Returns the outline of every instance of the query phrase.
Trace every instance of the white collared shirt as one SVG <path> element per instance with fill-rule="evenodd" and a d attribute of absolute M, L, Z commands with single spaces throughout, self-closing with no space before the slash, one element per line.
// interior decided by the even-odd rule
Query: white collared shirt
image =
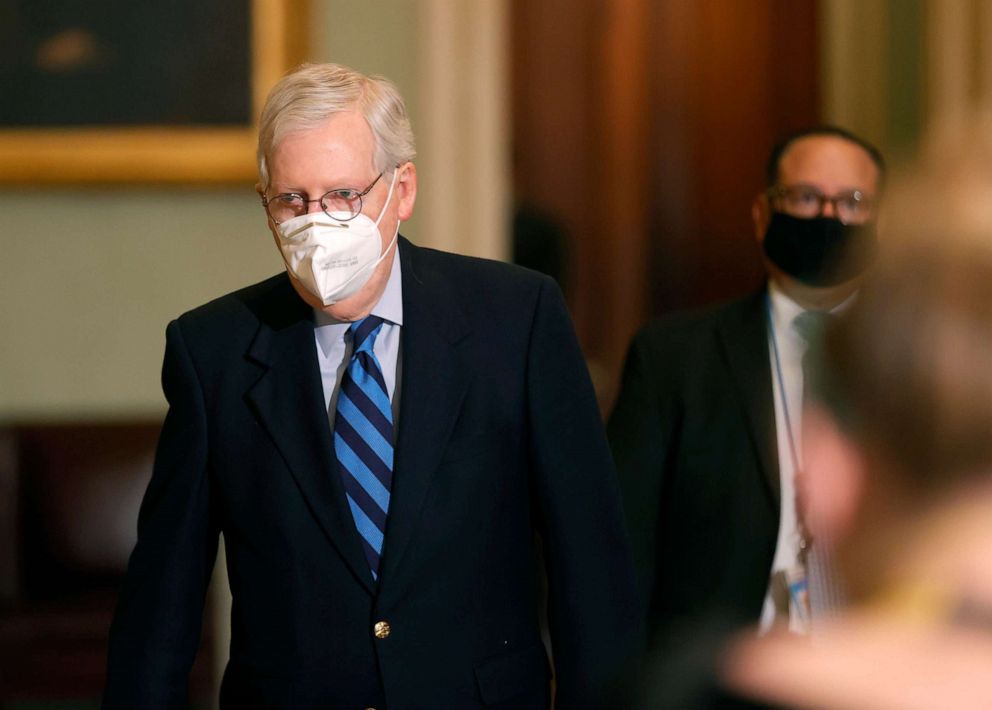
<path fill-rule="evenodd" d="M 380 364 L 392 408 L 394 429 L 398 423 L 400 376 L 400 350 L 403 315 L 402 288 L 399 247 L 397 243 L 390 273 L 383 294 L 370 313 L 380 317 L 385 321 L 373 345 L 373 351 Z M 349 330 L 351 323 L 336 320 L 321 310 L 314 309 L 314 332 L 324 397 L 330 425 L 332 429 L 341 379 L 350 360 L 352 351 L 352 340 Z"/>
<path fill-rule="evenodd" d="M 804 338 L 794 327 L 795 318 L 806 310 L 787 296 L 773 280 L 769 280 L 768 287 L 772 327 L 768 344 L 773 390 L 780 488 L 780 518 L 778 535 L 769 584 L 760 619 L 760 632 L 766 632 L 775 621 L 788 622 L 788 604 L 777 604 L 771 579 L 780 573 L 800 567 L 800 544 L 801 538 L 797 512 L 795 479 L 797 461 L 802 462 L 802 439 L 803 391 L 804 387 L 802 362 L 807 346 Z M 830 313 L 839 314 L 846 310 L 854 300 L 856 293 L 833 309 Z"/>
<path fill-rule="evenodd" d="M 799 564 L 800 538 L 796 507 L 794 445 L 795 455 L 801 459 L 802 453 L 800 440 L 803 386 L 802 358 L 805 351 L 805 341 L 793 326 L 794 319 L 805 310 L 784 294 L 771 279 L 768 287 L 772 327 L 769 337 L 769 355 L 772 378 L 780 489 L 780 517 L 778 535 L 772 569 L 772 578 L 777 573 L 794 568 Z M 770 580 L 760 619 L 760 631 L 767 631 L 776 620 L 788 622 L 788 605 L 776 605 Z M 783 406 L 783 385 L 785 392 L 785 406 Z M 793 440 L 790 444 L 790 426 Z M 776 362 L 776 346 L 779 357 Z"/>

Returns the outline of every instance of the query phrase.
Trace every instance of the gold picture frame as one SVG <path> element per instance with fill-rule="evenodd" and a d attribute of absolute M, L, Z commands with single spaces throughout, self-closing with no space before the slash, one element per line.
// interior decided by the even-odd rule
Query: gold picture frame
<path fill-rule="evenodd" d="M 252 124 L 224 127 L 190 126 L 158 126 L 35 128 L 0 129 L 0 184 L 174 183 L 235 183 L 255 180 L 257 175 L 255 161 L 256 125 Z M 252 116 L 256 118 L 269 89 L 288 69 L 305 60 L 307 48 L 289 31 L 306 27 L 307 0 L 251 0 L 251 92 Z"/>

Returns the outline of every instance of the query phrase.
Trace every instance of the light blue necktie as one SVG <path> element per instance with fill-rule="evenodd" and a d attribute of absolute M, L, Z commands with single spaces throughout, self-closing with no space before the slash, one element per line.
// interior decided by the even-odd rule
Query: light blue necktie
<path fill-rule="evenodd" d="M 339 391 L 334 422 L 334 448 L 348 501 L 374 579 L 378 579 L 379 562 L 382 551 L 391 491 L 393 463 L 393 422 L 391 405 L 380 365 L 373 351 L 374 342 L 384 322 L 378 316 L 369 316 L 352 324 L 353 353 L 342 379 Z"/>

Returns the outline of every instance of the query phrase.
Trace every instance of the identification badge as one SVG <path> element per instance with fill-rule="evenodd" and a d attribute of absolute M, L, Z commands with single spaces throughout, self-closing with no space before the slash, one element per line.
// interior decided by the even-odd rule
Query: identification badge
<path fill-rule="evenodd" d="M 809 633 L 811 616 L 807 576 L 805 568 L 799 565 L 784 570 L 785 581 L 788 589 L 789 607 L 789 630 L 796 633 L 805 634 Z"/>

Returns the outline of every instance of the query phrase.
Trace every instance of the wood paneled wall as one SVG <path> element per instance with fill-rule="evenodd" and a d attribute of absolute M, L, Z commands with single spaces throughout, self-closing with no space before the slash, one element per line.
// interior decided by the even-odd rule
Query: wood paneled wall
<path fill-rule="evenodd" d="M 545 0 L 538 4 L 515 0 L 512 5 L 514 186 L 517 199 L 539 206 L 559 219 L 567 231 L 569 244 L 568 299 L 605 408 L 609 407 L 629 338 L 651 315 L 745 293 L 761 280 L 761 266 L 750 222 L 750 202 L 761 188 L 765 158 L 777 137 L 817 121 L 818 73 L 817 3 L 813 0 L 584 0 Z"/>

